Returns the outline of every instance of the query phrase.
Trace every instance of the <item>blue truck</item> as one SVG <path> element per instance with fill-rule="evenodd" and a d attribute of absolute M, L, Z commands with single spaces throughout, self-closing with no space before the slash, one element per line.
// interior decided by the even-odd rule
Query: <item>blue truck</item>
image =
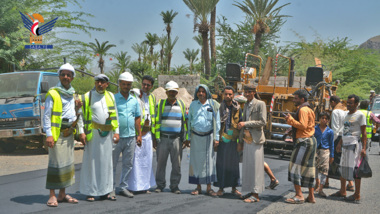
<path fill-rule="evenodd" d="M 3 73 L 0 75 L 0 146 L 4 152 L 8 153 L 12 152 L 20 145 L 27 146 L 25 145 L 32 144 L 35 146 L 42 147 L 46 139 L 43 129 L 42 119 L 44 110 L 45 95 L 50 87 L 55 86 L 59 81 L 58 74 L 54 72 L 38 71 L 26 71 L 22 72 Z"/>

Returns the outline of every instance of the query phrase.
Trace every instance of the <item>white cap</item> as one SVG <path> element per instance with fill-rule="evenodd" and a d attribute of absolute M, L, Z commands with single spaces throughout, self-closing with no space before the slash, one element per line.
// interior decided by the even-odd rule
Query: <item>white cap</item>
<path fill-rule="evenodd" d="M 375 93 L 375 90 L 370 90 L 370 93 Z"/>
<path fill-rule="evenodd" d="M 65 70 L 71 71 L 73 73 L 73 77 L 75 77 L 75 70 L 73 66 L 71 64 L 67 63 L 65 64 L 63 64 L 59 69 L 57 73 L 59 74 L 57 75 L 60 75 L 60 71 Z"/>
<path fill-rule="evenodd" d="M 168 91 L 177 91 L 178 93 L 179 87 L 177 83 L 173 81 L 169 81 L 165 86 L 165 89 Z"/>
<path fill-rule="evenodd" d="M 134 80 L 132 74 L 128 72 L 125 72 L 121 74 L 120 75 L 118 80 L 120 81 L 120 80 L 124 81 L 133 82 Z"/>

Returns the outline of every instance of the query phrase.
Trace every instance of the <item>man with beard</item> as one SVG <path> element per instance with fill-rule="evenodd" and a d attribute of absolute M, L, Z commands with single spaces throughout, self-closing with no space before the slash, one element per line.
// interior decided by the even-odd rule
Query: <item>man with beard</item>
<path fill-rule="evenodd" d="M 314 193 L 315 169 L 315 157 L 317 145 L 317 142 L 314 136 L 315 128 L 315 115 L 308 102 L 307 103 L 308 91 L 301 89 L 294 92 L 294 104 L 298 107 L 294 118 L 289 114 L 285 117 L 287 124 L 292 125 L 293 133 L 293 141 L 295 146 L 291 155 L 289 164 L 288 179 L 290 181 L 294 184 L 295 192 L 295 196 L 284 201 L 293 204 L 301 204 L 306 201 L 306 202 L 315 203 Z M 309 194 L 305 201 L 300 187 L 309 187 Z"/>
<path fill-rule="evenodd" d="M 76 112 L 80 107 L 80 103 L 75 101 L 73 96 L 75 92 L 73 87 L 70 85 L 75 76 L 75 70 L 68 62 L 67 64 L 62 65 L 58 71 L 60 81 L 57 86 L 50 89 L 46 95 L 45 108 L 43 119 L 44 129 L 47 137 L 46 139 L 46 143 L 49 148 L 49 158 L 46 184 L 46 188 L 50 190 L 50 196 L 46 206 L 57 207 L 59 202 L 78 203 L 77 199 L 73 198 L 65 193 L 65 189 L 75 183 L 74 150 L 74 140 L 73 131 L 75 128 L 76 121 L 78 120 Z M 55 189 L 59 189 L 58 200 L 55 195 Z M 79 126 L 83 126 L 81 118 L 79 120 Z M 84 133 L 82 128 L 80 133 Z"/>
<path fill-rule="evenodd" d="M 220 104 L 213 100 L 210 92 L 207 86 L 203 84 L 199 84 L 196 88 L 194 96 L 194 101 L 190 104 L 188 116 L 188 134 L 191 142 L 190 153 L 189 178 L 189 183 L 197 185 L 196 189 L 190 193 L 193 195 L 197 195 L 201 194 L 201 184 L 207 184 L 206 195 L 217 197 L 216 193 L 211 188 L 211 183 L 216 181 L 216 164 L 214 147 L 217 147 L 219 143 L 220 117 L 219 110 Z"/>
<path fill-rule="evenodd" d="M 233 99 L 235 90 L 230 86 L 226 86 L 223 91 L 224 95 L 224 99 L 219 109 L 221 121 L 221 127 L 219 135 L 222 136 L 220 141 L 221 141 L 217 149 L 216 169 L 217 171 L 217 182 L 214 182 L 214 186 L 220 187 L 217 193 L 218 196 L 222 196 L 224 193 L 224 188 L 228 187 L 232 187 L 232 194 L 237 196 L 241 196 L 241 194 L 236 188 L 240 183 L 239 160 L 239 155 L 237 149 L 237 140 L 239 136 L 238 124 L 241 119 L 241 111 L 239 103 Z"/>
<path fill-rule="evenodd" d="M 107 199 L 114 200 L 113 194 L 113 171 L 112 152 L 113 142 L 118 143 L 119 139 L 118 116 L 114 95 L 106 90 L 109 84 L 109 79 L 105 74 L 100 74 L 95 77 L 95 88 L 80 97 L 83 104 L 82 109 L 82 115 L 84 119 L 85 136 L 84 134 L 80 136 L 80 140 L 85 146 L 83 154 L 83 158 L 80 179 L 80 193 L 87 195 L 87 201 L 91 202 L 95 201 L 95 196 L 100 196 L 101 200 Z"/>

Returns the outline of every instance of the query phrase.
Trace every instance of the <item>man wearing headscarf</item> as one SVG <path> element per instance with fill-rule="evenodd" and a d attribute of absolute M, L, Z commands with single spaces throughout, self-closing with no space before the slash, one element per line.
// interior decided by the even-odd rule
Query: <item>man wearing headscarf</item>
<path fill-rule="evenodd" d="M 47 137 L 46 142 L 49 149 L 49 158 L 46 185 L 46 188 L 50 190 L 50 196 L 46 206 L 57 207 L 59 202 L 78 203 L 77 199 L 73 198 L 65 193 L 65 188 L 70 186 L 75 183 L 74 150 L 74 142 L 73 131 L 78 118 L 79 120 L 79 126 L 83 126 L 82 120 L 77 116 L 76 111 L 80 106 L 80 102 L 75 102 L 74 97 L 75 89 L 70 85 L 75 76 L 75 70 L 68 62 L 67 64 L 62 65 L 58 71 L 59 79 L 60 81 L 57 86 L 50 89 L 46 95 L 45 108 L 43 119 L 44 129 Z M 58 200 L 55 195 L 55 189 L 59 189 Z"/>
<path fill-rule="evenodd" d="M 105 200 L 103 199 L 115 200 L 115 194 L 113 190 L 113 166 L 112 155 L 113 143 L 118 143 L 119 139 L 118 116 L 114 95 L 105 89 L 109 86 L 109 79 L 105 74 L 100 74 L 95 77 L 95 88 L 80 97 L 83 104 L 82 109 L 82 115 L 84 119 L 84 126 L 85 134 L 80 136 L 80 140 L 85 146 L 83 154 L 83 158 L 80 179 L 80 192 L 87 196 L 87 201 L 92 202 L 95 200 L 94 196 L 100 196 L 100 199 Z"/>
<path fill-rule="evenodd" d="M 215 197 L 216 193 L 211 188 L 211 182 L 217 182 L 216 173 L 216 160 L 214 151 L 214 147 L 217 147 L 219 143 L 220 119 L 219 109 L 220 104 L 213 100 L 210 92 L 207 86 L 203 84 L 199 84 L 196 88 L 194 96 L 194 101 L 190 104 L 188 116 L 188 135 L 191 143 L 190 152 L 189 181 L 189 183 L 197 185 L 197 188 L 190 194 L 197 195 L 201 193 L 201 184 L 207 184 L 206 194 Z"/>

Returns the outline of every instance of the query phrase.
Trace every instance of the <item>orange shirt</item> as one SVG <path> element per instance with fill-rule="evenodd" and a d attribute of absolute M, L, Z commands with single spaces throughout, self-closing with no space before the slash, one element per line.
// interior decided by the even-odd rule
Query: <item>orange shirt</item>
<path fill-rule="evenodd" d="M 311 108 L 305 107 L 304 107 L 300 109 L 299 114 L 299 121 L 295 120 L 291 115 L 287 121 L 287 124 L 291 125 L 297 129 L 296 134 L 296 138 L 301 138 L 310 137 L 314 135 L 315 129 L 315 115 Z"/>

